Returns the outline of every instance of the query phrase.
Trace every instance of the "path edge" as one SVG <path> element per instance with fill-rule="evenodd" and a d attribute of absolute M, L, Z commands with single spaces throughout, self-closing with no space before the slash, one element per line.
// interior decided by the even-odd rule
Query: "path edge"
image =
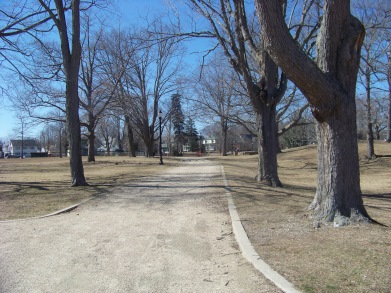
<path fill-rule="evenodd" d="M 281 275 L 277 272 L 272 269 L 266 262 L 262 260 L 253 247 L 243 226 L 238 213 L 231 194 L 230 189 L 225 174 L 224 170 L 224 166 L 221 167 L 222 176 L 226 192 L 225 191 L 228 203 L 228 207 L 234 234 L 237 242 L 241 251 L 243 256 L 261 273 L 268 279 L 275 284 L 278 288 L 287 293 L 301 293 L 301 291 L 297 290 L 292 283 L 287 280 Z"/>
<path fill-rule="evenodd" d="M 69 212 L 75 209 L 82 204 L 94 198 L 95 197 L 91 197 L 84 200 L 73 205 L 69 206 L 65 208 L 45 215 L 33 217 L 16 219 L 0 221 L 0 223 L 5 223 L 23 221 L 32 220 L 36 219 L 40 219 L 49 217 L 57 215 L 63 213 Z"/>

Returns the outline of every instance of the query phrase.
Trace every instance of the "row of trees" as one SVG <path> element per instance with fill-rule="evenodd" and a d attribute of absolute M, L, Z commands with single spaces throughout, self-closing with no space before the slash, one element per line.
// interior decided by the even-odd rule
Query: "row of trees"
<path fill-rule="evenodd" d="M 180 32 L 181 26 L 165 25 L 160 19 L 151 22 L 147 29 L 115 30 L 107 32 L 102 25 L 93 23 L 98 19 L 91 8 L 101 3 L 95 1 L 62 0 L 39 0 L 39 4 L 28 2 L 11 4 L 2 13 L 4 23 L 0 36 L 8 51 L 2 50 L 2 57 L 23 79 L 26 86 L 17 103 L 32 117 L 66 123 L 69 140 L 72 186 L 86 185 L 80 153 L 81 126 L 85 127 L 90 147 L 89 160 L 93 161 L 96 131 L 108 116 L 122 117 L 130 153 L 134 156 L 134 140 L 135 134 L 144 141 L 147 156 L 153 155 L 159 109 L 165 107 L 167 116 L 162 120 L 172 126 L 178 153 L 184 143 L 183 116 L 176 109 L 175 94 L 171 102 L 163 99 L 177 91 L 183 80 L 178 78 L 181 70 L 182 47 L 177 38 L 200 37 L 215 39 L 215 46 L 207 54 L 219 48 L 214 61 L 200 67 L 199 80 L 192 84 L 195 109 L 218 118 L 221 129 L 224 155 L 227 151 L 227 131 L 233 123 L 239 124 L 258 136 L 258 171 L 257 180 L 271 186 L 282 187 L 277 168 L 278 136 L 303 122 L 302 115 L 309 108 L 316 123 L 319 160 L 318 188 L 312 207 L 318 220 L 333 221 L 340 224 L 350 220 L 369 218 L 362 204 L 359 176 L 356 132 L 356 84 L 358 73 L 365 92 L 365 108 L 369 142 L 372 135 L 374 82 L 384 84 L 382 77 L 387 76 L 390 87 L 390 57 L 384 54 L 389 52 L 389 13 L 385 1 L 375 1 L 376 7 L 356 7 L 362 14 L 359 20 L 351 15 L 350 1 L 329 1 L 303 0 L 274 2 L 255 0 L 253 5 L 242 0 L 225 1 L 189 0 L 185 2 L 189 9 L 204 18 L 209 25 L 203 30 Z M 383 33 L 383 37 L 364 42 L 365 31 L 362 22 L 375 37 Z M 42 38 L 57 29 L 59 42 L 54 41 L 53 32 L 50 38 Z M 29 43 L 21 42 L 21 35 L 28 36 Z M 360 57 L 364 60 L 364 65 L 359 71 Z M 228 63 L 220 62 L 222 54 Z M 24 56 L 19 62 L 16 56 Z M 375 152 L 368 152 L 370 158 Z"/>
<path fill-rule="evenodd" d="M 111 116 L 120 117 L 126 128 L 126 134 L 130 153 L 134 156 L 134 135 L 140 136 L 146 147 L 146 156 L 153 156 L 158 111 L 162 104 L 162 98 L 177 90 L 176 78 L 180 71 L 182 45 L 174 39 L 170 39 L 157 41 L 156 33 L 162 31 L 170 31 L 170 27 L 166 26 L 158 19 L 145 28 L 107 30 L 101 23 L 96 23 L 98 17 L 93 8 L 103 4 L 96 1 L 42 1 L 38 4 L 30 1 L 10 3 L 2 12 L 3 26 L 1 37 L 8 51 L 2 55 L 9 66 L 17 72 L 24 83 L 24 90 L 16 92 L 14 99 L 15 104 L 32 117 L 46 122 L 65 123 L 69 142 L 72 186 L 86 185 L 80 151 L 82 134 L 89 139 L 88 161 L 94 161 L 95 142 L 97 128 L 104 137 Z M 55 39 L 53 28 L 57 28 L 59 43 Z M 86 131 L 81 134 L 81 125 Z M 110 145 L 107 136 L 106 145 Z"/>
<path fill-rule="evenodd" d="M 315 197 L 311 206 L 318 221 L 333 221 L 338 225 L 359 220 L 367 221 L 369 217 L 363 205 L 360 187 L 357 140 L 356 109 L 356 84 L 365 32 L 363 24 L 356 18 L 351 15 L 350 1 L 294 1 L 293 5 L 285 1 L 254 1 L 254 6 L 243 1 L 226 1 L 214 2 L 198 0 L 188 0 L 188 6 L 209 21 L 210 30 L 190 32 L 192 36 L 202 36 L 215 38 L 233 68 L 243 82 L 247 95 L 255 113 L 258 136 L 259 169 L 258 180 L 274 186 L 283 186 L 278 178 L 276 152 L 276 110 L 287 88 L 288 78 L 298 87 L 305 97 L 317 122 L 318 164 L 318 185 Z M 390 21 L 386 3 L 378 2 L 381 6 L 385 16 Z M 384 18 L 377 25 L 386 25 Z M 295 10 L 301 4 L 301 14 Z M 370 106 L 367 100 L 368 110 L 370 114 Z M 368 124 L 372 119 L 367 116 Z"/>

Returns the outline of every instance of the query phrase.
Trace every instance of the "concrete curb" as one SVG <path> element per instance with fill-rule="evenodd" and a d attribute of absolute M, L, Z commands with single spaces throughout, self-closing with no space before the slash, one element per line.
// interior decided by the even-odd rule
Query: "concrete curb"
<path fill-rule="evenodd" d="M 49 217 L 63 213 L 69 212 L 75 209 L 80 205 L 94 198 L 95 197 L 91 197 L 78 203 L 65 208 L 54 212 L 49 214 L 40 216 L 27 218 L 10 220 L 0 221 L 0 223 L 5 223 L 21 221 L 25 221 L 29 220 L 38 219 Z"/>
<path fill-rule="evenodd" d="M 268 264 L 264 262 L 256 252 L 253 247 L 246 233 L 236 209 L 232 196 L 229 190 L 229 186 L 226 178 L 223 165 L 221 167 L 223 180 L 226 188 L 226 194 L 228 202 L 228 206 L 234 233 L 237 242 L 244 257 L 259 271 L 267 278 L 272 282 L 280 289 L 285 292 L 290 293 L 300 293 L 292 284 L 277 272 L 272 269 Z"/>

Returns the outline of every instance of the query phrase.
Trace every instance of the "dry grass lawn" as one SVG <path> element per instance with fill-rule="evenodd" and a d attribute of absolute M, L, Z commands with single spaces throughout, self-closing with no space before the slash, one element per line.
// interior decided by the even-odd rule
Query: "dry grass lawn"
<path fill-rule="evenodd" d="M 224 166 L 234 199 L 244 226 L 258 254 L 269 264 L 304 292 L 391 292 L 391 151 L 391 144 L 379 143 L 374 147 L 378 155 L 388 155 L 369 162 L 365 159 L 365 144 L 360 144 L 361 164 L 361 183 L 366 209 L 374 219 L 388 226 L 366 225 L 336 228 L 326 226 L 319 229 L 314 228 L 307 209 L 313 198 L 316 189 L 317 159 L 316 147 L 312 146 L 290 150 L 279 155 L 279 176 L 286 188 L 277 189 L 266 187 L 254 182 L 257 166 L 257 156 L 245 156 L 217 158 Z"/>
<path fill-rule="evenodd" d="M 157 158 L 97 157 L 95 163 L 84 162 L 84 169 L 86 178 L 90 186 L 74 188 L 70 187 L 69 160 L 65 158 L 41 158 L 17 159 L 0 159 L 0 220 L 18 219 L 45 215 L 64 208 L 88 198 L 108 192 L 120 184 L 146 176 L 150 176 L 176 164 L 175 161 L 165 160 L 165 165 L 161 166 Z"/>
<path fill-rule="evenodd" d="M 391 292 L 391 144 L 379 143 L 375 145 L 376 154 L 386 156 L 370 161 L 365 160 L 365 145 L 360 143 L 361 165 L 361 182 L 365 205 L 370 215 L 376 220 L 388 226 L 366 225 L 336 228 L 326 226 L 319 229 L 314 228 L 307 208 L 315 194 L 317 169 L 316 148 L 312 146 L 285 151 L 279 157 L 279 174 L 285 188 L 270 188 L 256 183 L 254 179 L 257 167 L 257 156 L 217 157 L 207 157 L 223 164 L 241 218 L 252 243 L 260 256 L 274 268 L 304 292 Z M 165 166 L 158 165 L 158 159 L 118 157 L 97 157 L 97 163 L 84 163 L 85 174 L 90 187 L 70 188 L 69 167 L 69 160 L 56 158 L 14 159 L 0 160 L 0 220 L 22 218 L 43 215 L 63 208 L 87 198 L 111 191 L 122 183 L 153 175 L 167 168 L 181 164 L 175 160 L 165 160 Z"/>

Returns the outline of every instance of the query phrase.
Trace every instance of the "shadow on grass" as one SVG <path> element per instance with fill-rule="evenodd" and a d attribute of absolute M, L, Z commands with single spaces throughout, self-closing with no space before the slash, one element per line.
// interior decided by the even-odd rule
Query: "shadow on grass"
<path fill-rule="evenodd" d="M 366 198 L 370 198 L 383 199 L 387 199 L 391 200 L 391 193 L 384 193 L 382 194 L 363 194 L 363 197 Z"/>
<path fill-rule="evenodd" d="M 16 192 L 20 192 L 24 190 L 24 188 L 31 188 L 43 191 L 51 190 L 50 189 L 46 187 L 41 185 L 40 183 L 32 182 L 0 182 L 0 186 L 3 185 L 8 185 L 15 186 L 19 187 L 14 191 Z"/>

